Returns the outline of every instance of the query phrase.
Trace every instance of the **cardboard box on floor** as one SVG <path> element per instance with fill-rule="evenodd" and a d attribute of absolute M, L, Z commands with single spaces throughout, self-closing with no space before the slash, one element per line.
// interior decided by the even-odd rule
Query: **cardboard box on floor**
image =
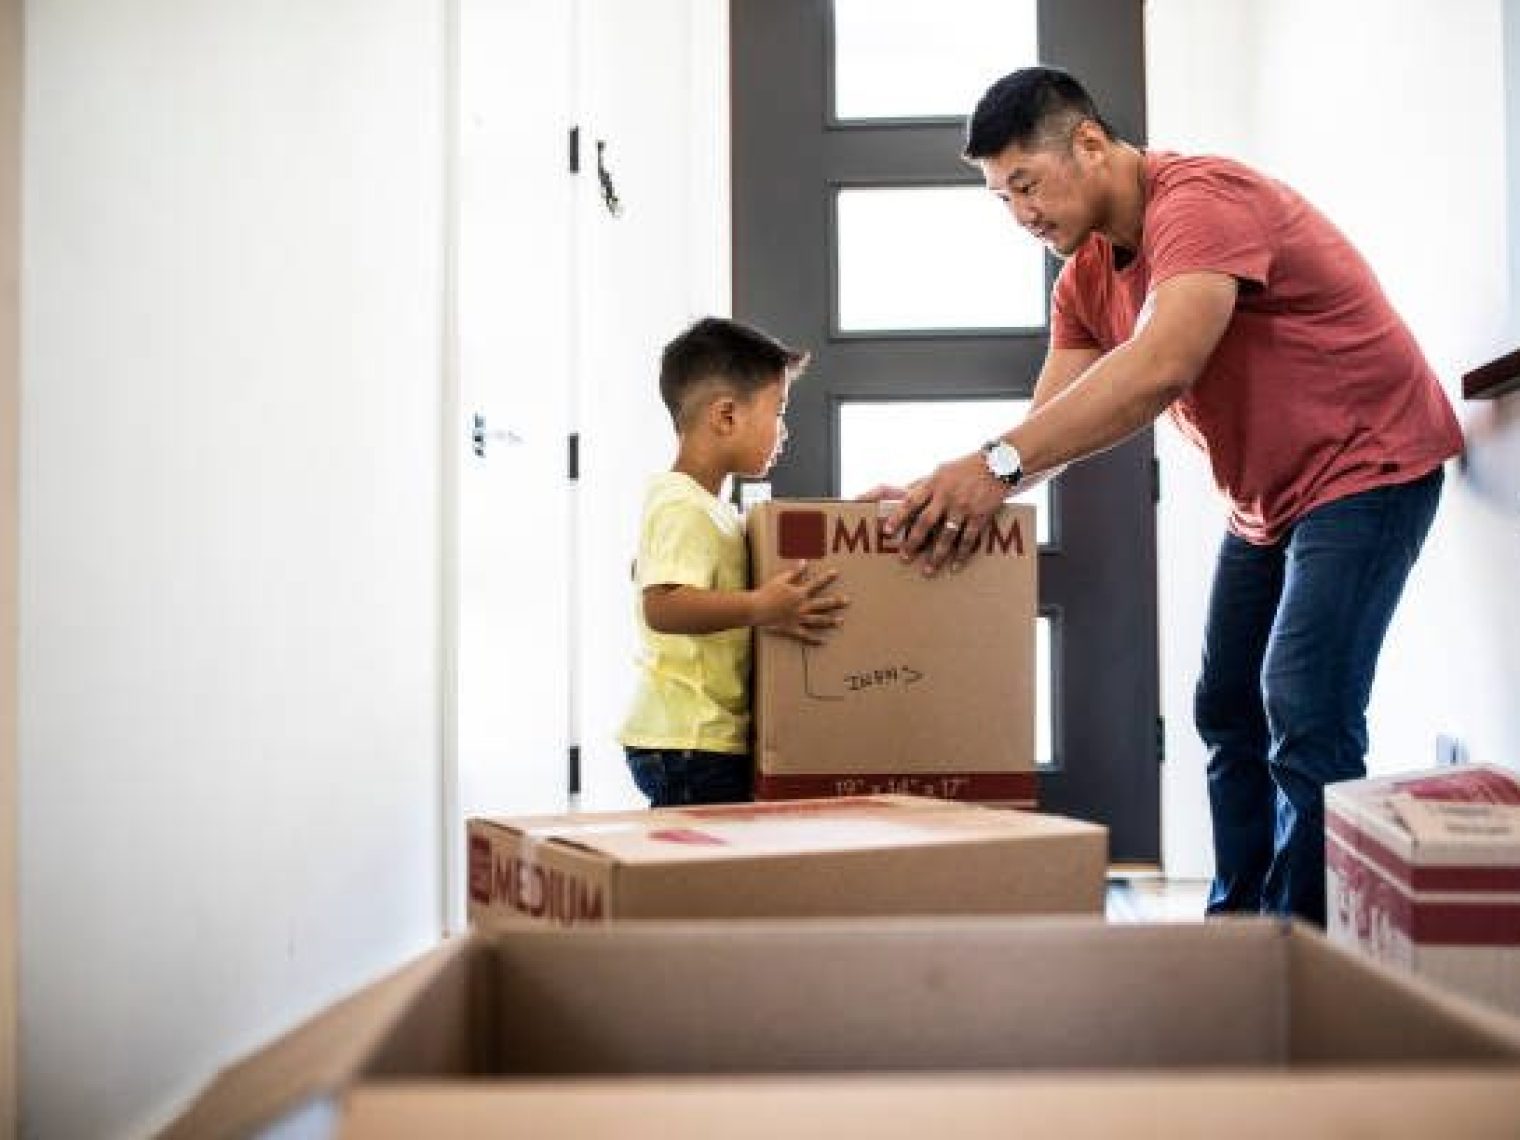
<path fill-rule="evenodd" d="M 1327 926 L 1331 939 L 1354 946 L 1378 959 L 1520 1014 L 1520 775 L 1496 767 L 1473 765 L 1342 783 L 1326 789 Z"/>
<path fill-rule="evenodd" d="M 490 820 L 468 821 L 469 909 L 471 923 L 533 922 L 564 925 L 632 918 L 703 918 L 990 913 L 1102 913 L 1104 899 L 1108 832 L 1099 825 L 1031 812 L 1005 811 L 923 797 L 884 796 Z"/>
<path fill-rule="evenodd" d="M 839 572 L 837 589 L 852 600 L 842 625 L 818 648 L 763 633 L 757 637 L 755 658 L 756 794 L 761 799 L 902 791 L 985 802 L 1035 804 L 1034 679 L 1037 547 L 1032 506 L 1007 506 L 996 515 L 979 552 L 957 574 L 944 570 L 931 580 L 899 558 L 900 544 L 883 532 L 889 505 L 828 500 L 780 500 L 759 504 L 747 516 L 753 580 L 763 581 L 801 559 Z"/>
<path fill-rule="evenodd" d="M 1520 1023 L 1338 948 L 1307 928 L 1261 919 L 1166 925 L 1109 925 L 1097 919 L 946 919 L 619 925 L 578 930 L 524 929 L 458 938 L 339 1005 L 220 1077 L 167 1133 L 168 1138 L 248 1136 L 279 1124 L 306 1135 L 463 1137 L 500 1135 L 610 1137 L 1007 1135 L 1012 1126 L 1021 1136 L 1510 1136 L 1520 1118 Z"/>

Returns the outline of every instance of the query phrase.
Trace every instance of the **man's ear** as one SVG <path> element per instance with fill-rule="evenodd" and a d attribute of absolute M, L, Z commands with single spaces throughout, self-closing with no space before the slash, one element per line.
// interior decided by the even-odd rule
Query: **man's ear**
<path fill-rule="evenodd" d="M 1095 158 L 1103 154 L 1107 149 L 1110 140 L 1101 127 L 1093 119 L 1085 119 L 1078 124 L 1073 133 L 1072 140 L 1073 150 L 1084 157 Z"/>

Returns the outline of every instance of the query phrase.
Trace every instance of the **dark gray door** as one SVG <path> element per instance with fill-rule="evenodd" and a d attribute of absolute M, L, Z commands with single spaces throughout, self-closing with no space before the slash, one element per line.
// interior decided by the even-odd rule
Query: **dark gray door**
<path fill-rule="evenodd" d="M 1045 293 L 1055 271 L 1005 217 L 997 230 L 961 231 L 972 210 L 997 208 L 974 170 L 959 160 L 965 107 L 955 114 L 840 115 L 845 98 L 891 102 L 893 83 L 868 96 L 844 67 L 863 5 L 816 0 L 731 0 L 734 313 L 814 352 L 814 365 L 792 394 L 787 451 L 771 478 L 777 496 L 854 494 L 841 474 L 868 445 L 850 425 L 897 403 L 922 426 L 938 422 L 934 400 L 946 416 L 967 411 L 966 401 L 1027 401 L 1047 348 Z M 1039 561 L 1047 715 L 1040 783 L 1042 808 L 1108 824 L 1113 861 L 1152 863 L 1159 859 L 1159 761 L 1153 451 L 1149 432 L 1100 458 L 1073 466 L 1051 489 L 1041 509 L 1048 532 Z M 1141 0 L 1037 0 L 1037 60 L 1067 68 L 1083 80 L 1123 137 L 1141 144 L 1145 130 Z M 1022 271 L 1025 302 L 1009 319 L 988 319 L 974 310 L 1004 290 L 977 286 L 977 274 L 997 276 L 1006 263 L 1009 280 Z M 1017 407 L 988 408 L 977 434 L 945 448 L 938 460 L 962 453 L 1018 420 Z M 942 218 L 951 265 L 920 266 L 923 231 Z M 915 290 L 924 321 L 892 310 Z M 961 325 L 946 294 L 959 291 L 970 317 Z M 952 22 L 954 5 L 921 5 Z M 899 70 L 905 88 L 918 78 L 915 65 Z M 1036 61 L 1010 57 L 1002 72 Z M 980 29 L 964 25 L 956 34 L 975 39 Z M 900 480 L 926 471 L 897 470 Z"/>

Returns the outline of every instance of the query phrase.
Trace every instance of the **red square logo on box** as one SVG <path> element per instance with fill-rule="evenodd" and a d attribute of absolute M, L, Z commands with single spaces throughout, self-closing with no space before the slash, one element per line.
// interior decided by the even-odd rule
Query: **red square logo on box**
<path fill-rule="evenodd" d="M 817 510 L 784 510 L 779 515 L 777 528 L 778 552 L 781 557 L 791 559 L 816 559 L 824 557 L 826 552 L 827 518 L 824 512 Z"/>
<path fill-rule="evenodd" d="M 490 840 L 483 836 L 475 835 L 469 838 L 468 849 L 468 891 L 470 900 L 483 905 L 490 903 L 492 872 L 492 852 Z"/>

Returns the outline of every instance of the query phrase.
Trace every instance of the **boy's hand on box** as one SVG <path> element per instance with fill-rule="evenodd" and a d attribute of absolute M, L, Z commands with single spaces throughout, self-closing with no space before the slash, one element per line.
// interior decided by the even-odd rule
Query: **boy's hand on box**
<path fill-rule="evenodd" d="M 840 611 L 850 603 L 847 597 L 827 591 L 837 577 L 835 569 L 816 572 L 804 560 L 789 570 L 782 571 L 752 591 L 755 617 L 754 626 L 812 645 L 823 645 L 824 633 L 840 625 Z"/>

